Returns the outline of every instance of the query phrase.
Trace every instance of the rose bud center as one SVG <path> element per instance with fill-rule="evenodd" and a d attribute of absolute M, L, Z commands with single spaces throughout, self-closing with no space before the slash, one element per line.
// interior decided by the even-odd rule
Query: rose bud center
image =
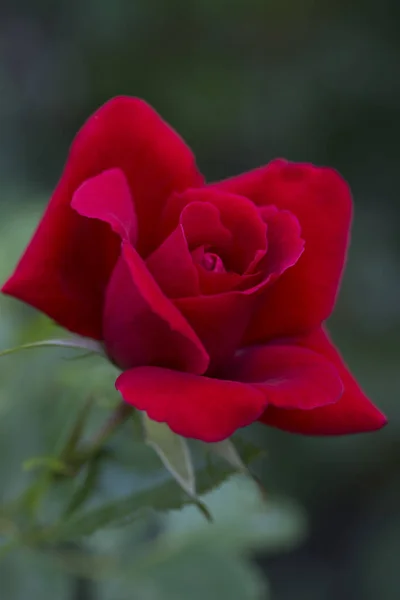
<path fill-rule="evenodd" d="M 206 252 L 203 256 L 200 264 L 205 270 L 213 272 L 222 273 L 226 272 L 224 264 L 221 258 L 217 254 L 210 252 Z"/>

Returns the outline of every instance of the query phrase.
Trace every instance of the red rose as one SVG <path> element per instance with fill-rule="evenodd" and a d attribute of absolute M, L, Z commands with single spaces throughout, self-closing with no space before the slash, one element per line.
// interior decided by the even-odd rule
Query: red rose
<path fill-rule="evenodd" d="M 144 101 L 122 97 L 110 101 L 90 118 L 75 139 L 63 175 L 34 236 L 3 292 L 34 306 L 71 331 L 103 342 L 110 358 L 124 371 L 115 384 L 126 402 L 146 412 L 153 420 L 166 422 L 176 433 L 210 442 L 221 440 L 256 420 L 293 432 L 328 435 L 373 430 L 384 426 L 386 419 L 366 398 L 320 326 L 333 309 L 346 254 L 352 210 L 349 187 L 334 170 L 276 160 L 262 168 L 216 184 L 204 184 L 191 152 L 179 136 Z"/>

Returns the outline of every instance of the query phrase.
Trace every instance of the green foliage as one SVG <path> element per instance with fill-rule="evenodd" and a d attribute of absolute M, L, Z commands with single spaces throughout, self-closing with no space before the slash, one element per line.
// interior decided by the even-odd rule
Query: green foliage
<path fill-rule="evenodd" d="M 160 458 L 164 465 L 178 483 L 189 496 L 194 497 L 196 494 L 196 486 L 194 468 L 187 440 L 173 433 L 166 424 L 153 421 L 144 413 L 142 417 L 145 441 L 149 446 L 153 448 Z"/>
<path fill-rule="evenodd" d="M 255 485 L 247 477 L 233 477 L 224 484 L 202 498 L 211 508 L 217 519 L 211 526 L 206 524 L 194 507 L 188 507 L 183 511 L 171 512 L 166 522 L 166 526 L 150 543 L 144 534 L 145 511 L 140 514 L 140 522 L 125 520 L 122 528 L 112 529 L 122 524 L 112 520 L 110 512 L 105 519 L 112 528 L 101 536 L 98 531 L 84 547 L 66 545 L 54 537 L 50 546 L 42 549 L 65 569 L 89 577 L 118 583 L 118 590 L 130 589 L 140 597 L 150 596 L 161 600 L 212 597 L 222 597 L 248 600 L 260 598 L 260 592 L 266 592 L 265 583 L 261 581 L 260 575 L 249 562 L 247 551 L 262 548 L 274 551 L 290 548 L 302 539 L 305 531 L 304 516 L 294 505 L 279 501 L 269 505 L 262 501 Z M 109 545 L 114 534 L 115 545 Z M 96 529 L 101 522 L 91 523 Z M 152 523 L 150 514 L 147 522 Z"/>
<path fill-rule="evenodd" d="M 15 387 L 16 402 L 8 415 L 20 419 L 35 411 L 35 404 L 48 421 L 50 435 L 41 444 L 24 444 L 19 465 L 9 476 L 9 482 L 20 478 L 19 495 L 6 493 L 0 518 L 0 576 L 4 582 L 8 564 L 18 564 L 27 551 L 36 557 L 41 556 L 59 568 L 61 588 L 70 577 L 102 580 L 100 593 L 130 598 L 132 590 L 139 597 L 161 600 L 211 597 L 255 600 L 266 594 L 265 580 L 249 561 L 248 552 L 254 548 L 281 549 L 298 543 L 304 534 L 304 518 L 297 510 L 283 504 L 265 503 L 247 470 L 247 465 L 260 455 L 259 448 L 237 436 L 238 452 L 232 442 L 210 445 L 186 441 L 175 435 L 165 425 L 152 422 L 146 416 L 133 412 L 114 423 L 109 414 L 121 417 L 114 386 L 117 370 L 101 357 L 92 356 L 76 360 L 74 350 L 87 344 L 76 339 L 61 344 L 61 348 L 42 348 L 32 338 L 39 339 L 42 328 L 51 339 L 50 345 L 58 345 L 59 332 L 40 317 L 39 321 L 30 321 L 25 333 L 17 330 L 17 343 L 24 349 L 38 347 L 36 352 L 1 358 L 0 369 L 8 375 L 3 378 L 3 387 L 15 384 L 10 365 L 24 365 L 29 377 L 35 376 L 37 385 L 24 395 L 20 386 Z M 49 404 L 40 392 L 50 385 L 58 402 Z M 231 478 L 236 471 L 242 473 L 240 479 Z"/>
<path fill-rule="evenodd" d="M 211 548 L 191 548 L 190 552 L 183 546 L 179 551 L 171 555 L 161 564 L 151 564 L 140 572 L 137 581 L 133 581 L 134 589 L 144 596 L 148 595 L 155 600 L 185 600 L 189 598 L 196 600 L 203 600 L 207 597 L 211 600 L 220 600 L 221 596 L 233 600 L 259 600 L 260 597 L 267 598 L 265 584 L 261 578 L 261 574 L 248 564 L 234 556 L 219 553 L 212 549 L 212 538 L 209 541 Z M 204 572 L 204 576 L 199 575 Z"/>
<path fill-rule="evenodd" d="M 217 443 L 208 444 L 208 450 L 214 453 L 219 456 L 223 459 L 235 469 L 240 472 L 246 472 L 247 468 L 232 442 L 229 440 L 224 440 L 224 441 Z"/>

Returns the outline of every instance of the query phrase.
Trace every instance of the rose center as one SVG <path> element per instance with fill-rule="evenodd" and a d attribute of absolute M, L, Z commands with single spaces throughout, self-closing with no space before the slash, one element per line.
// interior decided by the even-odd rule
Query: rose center
<path fill-rule="evenodd" d="M 216 254 L 209 252 L 205 252 L 201 260 L 201 264 L 205 270 L 213 272 L 222 273 L 226 272 L 222 259 Z"/>

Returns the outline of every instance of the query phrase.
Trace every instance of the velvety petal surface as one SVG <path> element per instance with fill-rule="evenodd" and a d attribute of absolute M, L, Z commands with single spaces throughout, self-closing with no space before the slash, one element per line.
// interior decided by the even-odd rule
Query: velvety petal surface
<path fill-rule="evenodd" d="M 264 393 L 268 404 L 266 414 L 272 406 L 282 409 L 295 408 L 307 411 L 316 407 L 332 404 L 338 401 L 343 391 L 343 386 L 337 371 L 330 361 L 318 354 L 308 349 L 292 345 L 280 345 L 273 344 L 269 345 L 249 347 L 240 351 L 222 373 L 224 377 L 251 384 Z"/>
<path fill-rule="evenodd" d="M 267 408 L 260 420 L 266 424 L 294 433 L 313 435 L 338 435 L 372 431 L 382 428 L 387 422 L 386 417 L 371 403 L 349 371 L 341 356 L 324 331 L 319 329 L 309 336 L 295 340 L 294 342 L 319 354 L 329 360 L 336 369 L 344 386 L 343 394 L 337 403 L 309 410 L 284 410 L 272 406 Z"/>
<path fill-rule="evenodd" d="M 110 101 L 102 107 L 89 119 L 75 138 L 61 179 L 52 197 L 38 228 L 13 274 L 3 287 L 3 291 L 41 310 L 63 326 L 79 334 L 98 339 L 102 338 L 102 318 L 105 289 L 119 254 L 119 239 L 104 223 L 80 217 L 71 207 L 72 196 L 85 181 L 109 169 L 120 168 L 127 178 L 135 206 L 139 236 L 138 243 L 141 251 L 146 253 L 152 249 L 156 221 L 168 196 L 173 192 L 203 184 L 203 180 L 196 167 L 192 153 L 178 135 L 144 102 L 136 98 L 120 97 Z"/>
<path fill-rule="evenodd" d="M 228 269 L 242 274 L 253 259 L 258 250 L 266 250 L 266 226 L 257 209 L 251 201 L 240 195 L 216 191 L 211 185 L 196 189 L 189 189 L 182 193 L 172 195 L 168 201 L 163 216 L 163 224 L 167 231 L 171 229 L 180 218 L 186 206 L 190 209 L 191 204 L 205 203 L 215 207 L 218 211 L 222 224 L 232 235 L 231 242 L 228 247 L 224 246 L 222 257 Z M 192 219 L 188 240 L 202 225 Z M 206 241 L 198 236 L 198 243 L 205 245 Z M 185 231 L 188 226 L 182 221 Z"/>
<path fill-rule="evenodd" d="M 73 195 L 71 203 L 72 208 L 82 216 L 108 223 L 113 231 L 123 239 L 128 240 L 134 247 L 138 236 L 138 226 L 133 201 L 127 180 L 123 172 L 119 169 L 110 169 L 84 182 Z"/>
<path fill-rule="evenodd" d="M 241 275 L 231 272 L 222 272 L 208 271 L 200 265 L 197 265 L 198 272 L 201 292 L 206 295 L 213 295 L 228 292 L 237 288 L 239 289 L 246 286 L 246 284 L 251 285 L 252 279 L 260 279 L 250 275 Z"/>
<path fill-rule="evenodd" d="M 126 402 L 147 413 L 155 421 L 167 423 L 174 432 L 183 436 L 209 442 L 218 442 L 230 436 L 239 428 L 249 425 L 257 419 L 265 408 L 265 395 L 254 387 L 231 381 L 225 381 L 153 367 L 143 367 L 129 370 L 120 375 L 116 382 L 116 387 Z"/>
<path fill-rule="evenodd" d="M 192 202 L 183 208 L 179 218 L 179 221 L 184 231 L 189 247 L 192 249 L 205 245 L 220 248 L 224 253 L 228 251 L 233 242 L 233 238 L 232 234 L 226 226 L 222 223 L 220 212 L 217 207 L 210 203 Z"/>
<path fill-rule="evenodd" d="M 162 290 L 169 298 L 175 298 L 198 295 L 199 291 L 199 278 L 189 250 L 183 227 L 180 224 L 168 237 L 146 260 L 146 265 Z"/>
<path fill-rule="evenodd" d="M 122 253 L 111 277 L 106 296 L 103 327 L 105 344 L 110 357 L 122 368 L 128 368 L 139 365 L 159 365 L 200 374 L 205 372 L 209 363 L 209 357 L 198 337 L 182 315 L 162 292 L 137 252 L 127 241 L 122 244 Z"/>
<path fill-rule="evenodd" d="M 200 268 L 199 273 L 200 288 L 203 293 L 216 295 L 201 295 L 197 297 L 176 299 L 175 303 L 201 339 L 211 358 L 211 366 L 212 370 L 231 358 L 240 344 L 254 312 L 263 300 L 263 288 L 272 289 L 268 286 L 284 271 L 297 262 L 303 250 L 304 243 L 300 235 L 300 227 L 296 217 L 288 211 L 280 211 L 275 207 L 267 207 L 263 216 L 266 226 L 264 230 L 266 252 L 258 256 L 258 262 L 253 265 L 254 274 L 240 275 L 229 273 L 206 272 Z M 228 291 L 230 286 L 235 289 Z M 190 209 L 190 204 L 185 210 Z"/>
<path fill-rule="evenodd" d="M 270 281 L 276 279 L 280 276 L 288 269 L 297 263 L 304 250 L 305 243 L 301 235 L 301 228 L 298 220 L 290 211 L 280 210 L 271 205 L 260 209 L 261 215 L 267 225 L 267 234 L 268 250 L 263 258 L 259 261 L 257 267 L 266 274 L 265 275 L 270 277 Z"/>
<path fill-rule="evenodd" d="M 54 195 L 30 243 L 21 258 L 13 274 L 2 287 L 2 292 L 26 303 L 46 314 L 62 326 L 77 334 L 102 340 L 102 315 L 105 289 L 119 254 L 120 244 L 118 236 L 104 223 L 83 218 L 66 203 L 66 186 L 62 182 Z"/>
<path fill-rule="evenodd" d="M 238 346 L 250 319 L 254 301 L 252 297 L 240 292 L 229 292 L 225 294 L 218 294 L 214 296 L 203 296 L 177 299 L 173 302 L 189 323 L 205 347 L 210 357 L 210 369 L 213 373 L 215 368 L 231 358 Z"/>
<path fill-rule="evenodd" d="M 215 189 L 245 196 L 259 206 L 274 205 L 279 209 L 288 210 L 297 217 L 301 228 L 301 236 L 305 242 L 305 249 L 297 263 L 283 274 L 271 289 L 266 290 L 264 300 L 253 317 L 247 336 L 247 343 L 263 342 L 275 337 L 307 332 L 319 325 L 328 317 L 333 308 L 344 264 L 348 244 L 352 210 L 351 194 L 348 186 L 336 171 L 307 164 L 296 164 L 281 160 L 277 160 L 264 167 L 215 184 Z"/>

